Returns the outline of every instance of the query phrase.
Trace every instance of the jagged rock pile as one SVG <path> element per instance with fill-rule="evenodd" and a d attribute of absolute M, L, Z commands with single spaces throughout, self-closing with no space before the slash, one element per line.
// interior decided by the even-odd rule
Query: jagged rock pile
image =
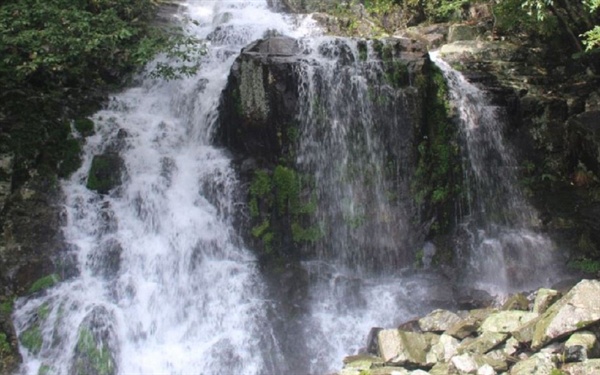
<path fill-rule="evenodd" d="M 498 374 L 521 375 L 593 375 L 600 373 L 600 280 L 583 280 L 563 296 L 556 290 L 540 289 L 528 298 L 521 294 L 513 296 L 500 308 L 489 308 L 455 312 L 436 310 L 421 319 L 401 325 L 398 329 L 372 329 L 366 353 L 345 358 L 345 366 L 337 375 L 427 375 L 467 374 L 488 375 Z"/>

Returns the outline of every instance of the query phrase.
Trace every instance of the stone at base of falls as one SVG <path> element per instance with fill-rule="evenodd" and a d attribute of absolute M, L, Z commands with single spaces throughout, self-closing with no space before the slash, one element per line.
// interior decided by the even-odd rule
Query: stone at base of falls
<path fill-rule="evenodd" d="M 582 331 L 574 334 L 564 343 L 564 350 L 565 360 L 568 362 L 581 362 L 591 358 L 595 358 L 600 357 L 600 347 L 598 338 L 592 332 L 586 331 Z"/>
<path fill-rule="evenodd" d="M 529 310 L 529 301 L 526 296 L 522 293 L 517 293 L 509 298 L 502 306 L 501 310 L 520 310 L 525 311 Z"/>
<path fill-rule="evenodd" d="M 111 190 L 120 185 L 122 172 L 124 166 L 123 161 L 120 156 L 116 153 L 109 152 L 104 154 L 94 156 L 92 162 L 88 176 L 87 183 L 87 188 L 102 194 L 106 194 Z"/>
<path fill-rule="evenodd" d="M 419 319 L 418 321 L 420 329 L 424 332 L 443 332 L 447 330 L 453 326 L 461 321 L 461 318 L 456 314 L 447 310 L 439 309 L 435 310 L 423 318 Z"/>
<path fill-rule="evenodd" d="M 561 369 L 565 373 L 572 375 L 593 375 L 600 374 L 600 359 L 593 359 L 583 362 L 565 364 Z"/>
<path fill-rule="evenodd" d="M 495 332 L 485 331 L 478 337 L 472 341 L 465 342 L 457 348 L 457 353 L 467 353 L 484 354 L 497 347 L 507 340 L 509 336 L 508 334 Z"/>
<path fill-rule="evenodd" d="M 544 353 L 538 353 L 523 361 L 517 363 L 510 371 L 510 375 L 551 375 L 556 366 L 551 355 Z"/>
<path fill-rule="evenodd" d="M 541 288 L 537 293 L 534 302 L 533 308 L 533 312 L 540 314 L 545 313 L 549 306 L 553 304 L 561 296 L 559 292 L 555 290 L 551 289 Z"/>
<path fill-rule="evenodd" d="M 422 333 L 408 332 L 395 329 L 381 330 L 378 335 L 379 351 L 379 355 L 383 358 L 385 362 L 398 365 L 410 364 L 420 366 L 432 366 L 435 362 L 428 362 L 427 353 L 431 347 L 439 341 L 439 336 L 429 333 Z"/>
<path fill-rule="evenodd" d="M 570 290 L 566 295 L 553 305 L 545 312 L 536 326 L 532 341 L 532 349 L 539 349 L 549 342 L 567 335 L 578 330 L 588 327 L 600 321 L 600 281 L 596 280 L 583 280 Z"/>
<path fill-rule="evenodd" d="M 487 332 L 509 333 L 517 330 L 521 327 L 539 316 L 538 314 L 530 312 L 520 311 L 516 311 L 501 311 L 493 314 L 484 320 L 480 329 L 484 332 L 489 331 Z"/>
<path fill-rule="evenodd" d="M 354 373 L 340 372 L 345 375 L 368 375 L 413 374 L 416 369 L 432 375 L 489 375 L 493 374 L 514 375 L 600 375 L 600 336 L 600 318 L 598 312 L 600 301 L 600 280 L 582 280 L 560 299 L 554 302 L 557 293 L 543 289 L 537 291 L 538 302 L 529 308 L 543 310 L 541 300 L 547 300 L 545 296 L 551 296 L 547 311 L 542 315 L 528 311 L 515 310 L 499 311 L 491 308 L 457 312 L 463 319 L 440 335 L 429 332 L 413 332 L 397 329 L 376 329 L 377 339 L 371 342 L 372 349 L 378 353 L 384 362 L 373 362 L 368 369 L 364 365 L 360 371 Z M 570 329 L 553 337 L 547 334 L 538 349 L 531 344 L 535 332 L 557 333 L 564 328 Z M 450 335 L 466 325 L 470 328 L 458 337 Z M 427 316 L 434 316 L 441 313 L 437 310 Z M 414 319 L 412 324 L 401 324 L 402 327 L 414 326 Z M 553 326 L 557 331 L 549 331 Z M 549 323 L 542 318 L 550 319 Z"/>

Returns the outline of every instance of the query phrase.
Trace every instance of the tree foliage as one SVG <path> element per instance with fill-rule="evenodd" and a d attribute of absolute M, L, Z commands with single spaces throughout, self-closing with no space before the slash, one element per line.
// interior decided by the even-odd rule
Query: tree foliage
<path fill-rule="evenodd" d="M 193 45 L 182 37 L 176 42 L 172 40 L 175 35 L 151 26 L 157 5 L 152 0 L 7 0 L 0 7 L 0 84 L 4 87 L 3 96 L 10 96 L 28 89 L 33 89 L 37 92 L 49 92 L 57 89 L 65 91 L 119 83 L 124 74 L 147 62 L 158 52 L 164 50 L 167 46 L 176 44 L 175 52 L 184 44 Z"/>

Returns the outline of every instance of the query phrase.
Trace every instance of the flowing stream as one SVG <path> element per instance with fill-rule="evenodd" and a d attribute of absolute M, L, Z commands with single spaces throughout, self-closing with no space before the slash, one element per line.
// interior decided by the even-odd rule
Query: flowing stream
<path fill-rule="evenodd" d="M 445 277 L 434 272 L 409 270 L 416 239 L 411 237 L 406 206 L 389 194 L 395 189 L 406 195 L 409 187 L 410 153 L 394 156 L 400 161 L 388 172 L 390 154 L 384 149 L 385 138 L 395 135 L 399 150 L 410 150 L 411 139 L 402 139 L 402 127 L 411 127 L 406 115 L 414 105 L 410 95 L 412 82 L 406 82 L 409 91 L 396 90 L 381 82 L 382 67 L 364 56 L 355 40 L 318 37 L 303 40 L 307 60 L 301 71 L 298 167 L 316 179 L 317 219 L 332 229 L 315 259 L 300 264 L 305 279 L 274 287 L 258 269 L 256 257 L 238 238 L 232 224 L 232 212 L 238 209 L 237 180 L 227 154 L 210 143 L 218 115 L 217 106 L 233 62 L 241 48 L 273 31 L 297 38 L 319 33 L 309 19 L 273 13 L 264 0 L 186 1 L 180 13 L 190 34 L 210 41 L 199 72 L 194 77 L 173 81 L 141 77 L 140 84 L 112 97 L 109 106 L 95 115 L 96 134 L 86 139 L 83 167 L 63 184 L 67 220 L 63 232 L 77 267 L 73 275 L 47 291 L 18 301 L 14 317 L 24 359 L 22 375 L 80 374 L 324 374 L 340 369 L 342 358 L 361 349 L 371 326 L 393 326 L 437 307 L 453 307 L 453 288 Z M 509 287 L 509 281 L 532 266 L 549 266 L 551 243 L 531 228 L 532 213 L 515 187 L 514 163 L 495 128 L 498 122 L 479 92 L 434 56 L 436 63 L 444 70 L 461 114 L 475 194 L 465 231 L 472 235 L 471 267 L 481 285 Z M 123 184 L 106 196 L 86 189 L 87 173 L 96 154 L 119 154 L 123 161 Z M 274 296 L 286 294 L 276 288 L 303 288 L 298 306 L 287 307 Z M 499 279 L 485 278 L 499 264 L 504 265 Z M 501 220 L 489 220 L 488 210 L 500 214 Z M 381 127 L 382 121 L 391 124 L 392 133 Z M 519 263 L 514 275 L 509 265 Z M 369 41 L 366 56 L 374 51 Z M 394 175 L 393 185 L 386 173 Z"/>

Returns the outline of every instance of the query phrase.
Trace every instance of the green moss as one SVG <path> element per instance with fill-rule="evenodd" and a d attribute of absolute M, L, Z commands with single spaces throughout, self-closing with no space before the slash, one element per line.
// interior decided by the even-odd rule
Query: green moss
<path fill-rule="evenodd" d="M 37 292 L 51 287 L 60 281 L 60 277 L 56 274 L 53 274 L 46 276 L 39 279 L 33 283 L 28 292 L 30 294 L 36 293 Z"/>
<path fill-rule="evenodd" d="M 401 61 L 392 61 L 386 71 L 386 79 L 393 87 L 398 88 L 404 87 L 410 85 L 410 79 L 408 67 L 405 62 Z"/>
<path fill-rule="evenodd" d="M 74 120 L 73 124 L 76 131 L 80 133 L 82 136 L 86 137 L 94 134 L 94 123 L 91 119 L 87 118 L 80 118 L 75 120 Z"/>
<path fill-rule="evenodd" d="M 0 314 L 11 315 L 13 311 L 14 305 L 14 300 L 12 299 L 10 299 L 1 303 L 0 304 Z"/>
<path fill-rule="evenodd" d="M 78 374 L 83 375 L 89 373 L 89 370 L 92 370 L 94 374 L 101 375 L 110 375 L 114 373 L 115 369 L 115 365 L 114 360 L 107 345 L 102 342 L 98 343 L 89 329 L 85 328 L 80 328 L 76 350 L 77 349 L 79 356 L 74 364 Z"/>
<path fill-rule="evenodd" d="M 117 154 L 109 154 L 98 155 L 94 156 L 87 179 L 87 188 L 102 193 L 107 193 L 112 189 L 119 185 L 121 181 L 121 176 L 122 162 L 120 158 Z"/>
<path fill-rule="evenodd" d="M 595 260 L 589 259 L 583 258 L 585 259 L 581 259 L 575 260 L 569 263 L 569 267 L 575 269 L 583 271 L 589 273 L 596 273 L 600 272 L 600 260 Z"/>
<path fill-rule="evenodd" d="M 33 354 L 37 354 L 41 350 L 43 343 L 43 336 L 40 329 L 39 325 L 34 325 L 26 330 L 21 334 L 19 338 L 22 345 Z"/>
<path fill-rule="evenodd" d="M 307 197 L 302 194 L 309 189 L 310 181 L 302 178 L 294 169 L 278 164 L 271 173 L 265 170 L 256 171 L 249 190 L 249 208 L 254 224 L 251 230 L 252 236 L 261 241 L 264 252 L 268 254 L 277 254 L 284 250 L 279 247 L 290 237 L 295 244 L 311 243 L 316 241 L 323 236 L 322 231 L 318 226 L 309 224 L 311 215 L 316 211 L 316 202 L 313 196 Z"/>
<path fill-rule="evenodd" d="M 432 234 L 446 233 L 452 225 L 455 216 L 454 212 L 456 200 L 461 199 L 462 187 L 462 175 L 460 157 L 460 149 L 457 142 L 458 129 L 449 116 L 449 102 L 448 89 L 442 73 L 435 66 L 431 66 L 426 79 L 416 79 L 416 85 L 424 97 L 422 139 L 416 150 L 418 162 L 411 184 L 411 189 L 414 201 L 425 211 L 425 217 L 436 217 L 436 222 L 429 228 Z"/>
<path fill-rule="evenodd" d="M 12 349 L 7 336 L 4 332 L 0 332 L 0 358 L 3 358 L 8 355 L 12 352 Z"/>
<path fill-rule="evenodd" d="M 50 366 L 43 364 L 42 364 L 38 370 L 38 375 L 48 375 L 52 369 Z"/>
<path fill-rule="evenodd" d="M 81 144 L 79 140 L 73 139 L 68 139 L 63 142 L 61 150 L 60 160 L 58 164 L 58 176 L 62 178 L 67 178 L 80 167 L 82 162 L 81 157 Z"/>

